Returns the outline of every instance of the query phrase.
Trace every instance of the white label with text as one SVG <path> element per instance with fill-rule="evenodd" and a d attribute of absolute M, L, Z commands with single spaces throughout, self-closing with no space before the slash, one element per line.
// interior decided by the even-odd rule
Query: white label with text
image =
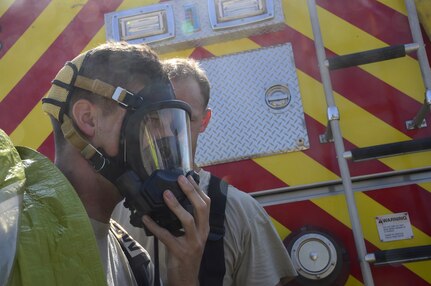
<path fill-rule="evenodd" d="M 398 213 L 386 215 L 378 216 L 376 218 L 376 222 L 379 235 L 382 242 L 394 241 L 399 240 L 409 239 L 413 238 L 413 234 L 411 225 L 408 213 L 404 212 L 405 213 Z"/>

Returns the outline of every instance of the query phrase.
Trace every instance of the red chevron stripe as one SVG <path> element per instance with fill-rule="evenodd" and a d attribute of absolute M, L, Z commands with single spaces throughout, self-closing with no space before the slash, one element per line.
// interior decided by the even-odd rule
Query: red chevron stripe
<path fill-rule="evenodd" d="M 379 190 L 368 192 L 366 194 L 376 201 L 381 202 L 393 212 L 396 213 L 408 211 L 412 225 L 419 229 L 431 237 L 431 214 L 429 210 L 430 202 L 431 201 L 429 192 L 426 191 L 416 185 L 410 185 L 408 186 L 396 187 Z"/>
<path fill-rule="evenodd" d="M 354 25 L 386 43 L 390 45 L 405 44 L 411 43 L 413 40 L 409 28 L 408 18 L 404 15 L 377 1 L 367 1 L 363 0 L 344 2 L 341 6 L 337 1 L 323 0 L 317 0 L 318 5 L 333 13 Z M 430 40 L 422 28 L 422 34 L 429 59 L 431 59 L 431 49 Z M 410 56 L 417 58 L 415 52 Z"/>
<path fill-rule="evenodd" d="M 41 153 L 45 155 L 47 157 L 52 161 L 54 162 L 55 156 L 55 152 L 54 137 L 52 131 L 50 134 L 37 150 Z"/>
<path fill-rule="evenodd" d="M 414 185 L 409 188 L 391 188 L 391 198 L 386 198 L 387 190 L 379 190 L 366 192 L 366 194 L 392 211 L 395 212 L 407 211 L 411 216 L 411 220 L 414 225 L 431 236 L 431 214 L 428 214 L 426 205 L 431 205 L 431 194 L 416 185 Z M 251 160 L 247 160 L 233 163 L 217 165 L 209 167 L 209 170 L 222 177 L 229 175 L 230 183 L 242 190 L 250 192 L 281 187 L 283 187 L 283 183 L 278 179 L 272 175 L 266 175 L 266 171 Z M 321 144 L 318 140 L 319 135 L 324 133 L 326 127 L 322 125 L 306 114 L 305 115 L 306 124 L 309 134 L 310 146 L 319 146 L 319 148 L 311 148 L 303 152 L 333 172 L 339 175 L 339 169 L 333 144 Z M 373 160 L 371 161 L 354 163 L 349 162 L 350 171 L 352 176 L 359 176 L 374 173 L 378 173 L 390 171 L 391 169 L 379 161 Z M 314 69 L 313 74 L 318 72 L 314 66 L 303 64 L 303 62 L 312 62 L 304 59 L 308 59 L 309 53 L 306 51 L 314 51 L 314 46 L 310 47 L 309 43 L 305 44 L 307 40 L 303 37 L 299 38 L 301 45 L 301 49 L 304 53 L 302 56 L 296 57 L 297 66 L 307 74 L 310 69 Z M 209 58 L 213 55 L 204 49 L 199 47 L 192 55 L 195 59 Z M 247 173 L 254 174 L 259 174 L 257 177 L 263 180 L 254 181 L 251 186 L 249 180 L 244 180 L 243 170 L 248 170 Z M 274 36 L 271 34 L 257 37 L 258 38 L 269 37 L 271 41 L 278 40 L 285 37 Z M 344 139 L 346 151 L 358 147 Z M 414 198 L 401 205 L 399 199 L 406 196 Z M 416 204 L 416 200 L 420 200 L 421 204 Z M 294 44 L 298 42 L 295 37 Z"/>
<path fill-rule="evenodd" d="M 336 234 L 341 233 L 338 237 L 348 240 L 345 244 L 348 248 L 349 253 L 356 263 L 356 251 L 354 251 L 353 238 L 351 234 L 351 230 L 340 223 L 325 212 L 310 202 L 305 202 L 269 207 L 268 212 L 275 218 L 291 229 L 288 224 L 283 222 L 283 218 L 290 220 L 290 225 L 299 226 L 304 226 L 302 218 L 297 216 L 306 210 L 307 216 L 306 221 L 310 224 L 318 225 L 330 229 L 335 229 Z M 210 168 L 206 168 L 222 178 L 225 174 L 235 174 L 231 177 L 226 179 L 234 185 L 244 185 L 242 189 L 252 191 L 281 187 L 286 185 L 251 160 L 245 160 L 239 162 L 209 167 Z M 400 267 L 395 270 L 390 272 L 392 276 L 388 277 L 387 267 L 373 268 L 373 272 L 376 274 L 375 279 L 376 285 L 428 285 L 427 283 L 404 267 Z M 319 145 L 319 148 L 312 148 L 304 152 L 309 156 L 315 158 L 319 158 L 319 162 L 325 166 L 329 166 L 336 171 L 338 167 L 335 160 L 335 153 L 333 157 L 321 150 L 328 150 L 334 154 L 332 144 L 325 145 Z M 379 162 L 367 163 L 364 162 L 360 167 L 354 166 L 354 172 L 360 174 L 371 173 L 368 168 L 370 164 L 376 169 L 389 169 Z M 314 120 L 306 115 L 307 126 L 314 126 L 309 124 L 317 125 L 309 129 L 314 131 L 316 126 L 319 128 L 317 133 L 323 133 L 324 126 L 317 122 L 309 123 Z M 42 150 L 53 151 L 51 134 L 39 149 Z M 248 173 L 261 179 L 253 182 L 243 183 L 245 169 Z M 192 57 L 205 58 L 211 56 L 206 53 L 204 49 L 197 49 L 192 55 Z M 393 201 L 385 198 L 386 191 L 375 191 L 380 195 L 378 200 L 386 201 Z M 360 270 L 358 265 L 352 266 L 355 270 L 353 271 L 356 278 L 361 280 Z M 398 197 L 397 207 L 400 205 L 399 200 L 403 197 L 400 195 L 410 195 L 401 193 L 393 198 L 394 204 Z M 317 137 L 310 133 L 310 140 L 314 140 L 312 146 L 319 143 L 315 142 Z M 375 248 L 367 242 L 367 247 L 369 251 L 374 250 Z M 279 208 L 279 214 L 274 214 L 274 209 Z M 294 42 L 295 46 L 302 48 L 299 44 L 301 42 Z M 3 122 L 1 117 L 2 111 L 0 105 L 0 122 Z M 349 142 L 345 142 L 347 146 L 353 146 Z M 388 190 L 392 195 L 394 190 Z M 314 45 L 311 53 L 314 54 Z M 344 79 L 350 82 L 351 79 Z M 414 198 L 421 198 L 415 195 Z M 419 194 L 424 196 L 424 192 Z M 421 206 L 425 204 L 421 202 Z M 289 218 L 289 214 L 293 216 Z"/>
<path fill-rule="evenodd" d="M 335 234 L 338 237 L 344 237 L 348 239 L 343 243 L 348 250 L 350 258 L 356 256 L 351 230 L 345 227 L 339 222 L 332 218 L 325 212 L 309 201 L 303 202 L 293 203 L 286 205 L 271 206 L 266 208 L 270 215 L 292 231 L 300 228 L 305 225 L 322 226 L 321 220 L 329 220 L 333 222 L 326 224 L 328 230 L 334 228 L 343 230 L 342 236 Z M 247 184 L 252 182 L 265 184 L 258 190 L 274 188 L 283 186 L 283 182 L 279 181 L 276 177 L 271 178 L 271 174 L 267 171 L 259 166 L 251 160 L 243 160 L 243 161 L 206 167 L 207 170 L 218 176 L 226 179 L 235 186 L 244 191 L 249 191 L 257 186 Z M 295 214 L 292 216 L 297 217 L 297 214 L 303 213 L 305 209 L 307 213 L 307 217 L 300 220 L 295 220 L 296 224 L 285 220 L 290 214 Z M 352 273 L 359 281 L 361 276 L 358 264 L 352 266 Z M 247 174 L 253 174 L 253 178 L 259 178 L 259 180 L 244 180 L 244 170 L 247 170 Z M 312 221 L 313 216 L 308 214 L 310 209 L 313 209 L 313 212 L 321 212 L 314 217 L 320 217 L 318 222 Z M 270 184 L 278 181 L 278 185 L 270 186 Z M 305 219 L 311 220 L 304 223 Z M 229 173 L 229 177 L 224 177 Z M 289 205 L 289 209 L 285 208 Z"/>
<path fill-rule="evenodd" d="M 335 71 L 331 73 L 331 78 L 333 89 L 348 99 L 410 137 L 418 138 L 427 136 L 428 131 L 424 129 L 414 130 L 406 130 L 405 125 L 405 121 L 414 117 L 421 106 L 421 104 L 380 80 L 357 67 L 352 67 L 348 69 Z M 279 32 L 251 37 L 251 39 L 260 45 L 267 46 L 288 42 L 292 43 L 295 59 L 296 66 L 310 76 L 321 82 L 318 69 L 316 55 L 313 41 L 298 32 L 290 27 L 287 26 Z M 407 118 L 395 117 L 394 114 L 404 114 Z M 335 55 L 327 50 L 326 52 L 328 57 Z M 390 94 L 390 96 L 382 97 L 381 94 Z M 391 112 L 381 112 L 390 109 Z M 377 96 L 369 96 L 373 94 Z"/>
<path fill-rule="evenodd" d="M 391 194 L 390 199 L 387 195 L 387 190 L 368 191 L 366 194 L 392 211 L 397 212 L 406 211 L 410 214 L 412 223 L 427 234 L 431 235 L 431 214 L 428 214 L 426 205 L 431 205 L 431 194 L 416 185 L 414 185 L 409 188 L 404 187 L 390 189 Z M 284 186 L 282 182 L 272 175 L 267 175 L 265 170 L 250 160 L 212 166 L 208 169 L 220 177 L 230 175 L 229 179 L 230 183 L 245 191 L 250 192 L 281 187 Z M 333 172 L 339 175 L 339 169 L 333 144 L 321 144 L 318 140 L 319 134 L 324 133 L 326 127 L 322 125 L 306 114 L 305 113 L 306 124 L 309 134 L 310 146 L 319 146 L 319 148 L 311 148 L 303 152 Z M 374 160 L 366 162 L 349 163 L 352 176 L 358 176 L 373 173 L 378 173 L 390 171 L 391 169 L 379 161 Z M 248 186 L 250 180 L 244 180 L 243 170 L 247 170 L 251 174 L 258 174 L 257 178 L 262 178 L 258 184 L 254 183 Z M 199 47 L 192 55 L 195 59 L 209 58 L 213 55 L 204 49 Z M 314 69 L 314 73 L 318 73 L 313 66 L 301 64 L 303 62 L 312 62 L 301 60 L 307 58 L 305 54 L 296 59 L 297 65 L 301 69 L 305 66 L 307 73 L 309 69 Z M 357 147 L 353 144 L 344 139 L 344 143 L 347 150 Z M 414 198 L 401 205 L 399 199 L 406 196 Z M 304 48 L 302 51 L 314 50 L 314 47 L 308 49 Z M 272 40 L 283 38 L 275 37 L 269 36 Z M 306 42 L 302 39 L 301 43 Z M 418 199 L 421 203 L 417 204 Z M 301 45 L 302 48 L 307 45 Z"/>
<path fill-rule="evenodd" d="M 425 190 L 416 185 L 406 186 L 365 192 L 366 195 L 378 202 L 393 212 L 408 212 L 413 225 L 429 235 L 431 235 L 431 214 L 428 210 L 428 206 L 431 205 L 431 194 Z M 224 177 L 228 182 L 240 189 L 247 192 L 251 192 L 276 188 L 284 187 L 287 185 L 250 159 L 236 162 L 210 166 L 205 168 L 220 177 Z M 310 146 L 318 146 L 318 148 L 311 148 L 302 152 L 310 157 L 333 172 L 339 175 L 339 169 L 333 144 L 321 144 L 318 140 L 318 135 L 324 132 L 325 127 L 307 115 L 305 115 L 306 123 L 309 133 Z M 379 161 L 374 160 L 366 162 L 352 163 L 350 168 L 352 176 L 358 176 L 373 173 L 379 173 L 392 170 Z M 244 173 L 244 169 L 249 174 L 253 174 L 253 178 L 260 178 L 251 181 Z M 348 149 L 356 146 L 345 140 L 345 145 Z M 408 196 L 409 200 L 404 199 Z"/>
<path fill-rule="evenodd" d="M 284 187 L 286 186 L 286 184 L 269 172 L 251 160 L 244 160 L 240 161 L 216 165 L 205 167 L 205 169 L 211 172 L 215 175 L 226 180 L 228 182 L 239 189 L 246 192 L 253 192 L 261 190 L 265 190 Z"/>
<path fill-rule="evenodd" d="M 407 211 L 414 226 L 431 236 L 431 214 L 428 206 L 431 205 L 431 194 L 417 185 L 407 186 L 383 189 L 365 192 L 366 195 L 383 205 L 394 213 Z M 309 134 L 310 146 L 318 146 L 318 148 L 311 148 L 303 152 L 333 172 L 339 175 L 339 169 L 333 144 L 321 144 L 318 140 L 318 135 L 324 132 L 325 127 L 306 114 L 306 124 Z M 392 170 L 378 160 L 372 160 L 355 163 L 349 162 L 349 167 L 352 176 L 359 176 L 372 173 L 380 173 Z M 355 148 L 356 146 L 344 139 L 344 144 L 347 150 Z M 407 196 L 410 199 L 406 200 Z"/>
<path fill-rule="evenodd" d="M 13 2 L 13 3 L 5 13 L 0 18 L 0 41 L 2 45 L 0 52 L 0 59 L 4 56 L 9 49 L 30 26 L 43 10 L 49 4 L 50 0 L 24 0 L 18 1 L 18 0 Z M 25 9 L 23 8 L 25 5 Z"/>
<path fill-rule="evenodd" d="M 205 49 L 201 47 L 198 47 L 194 49 L 190 56 L 190 58 L 197 59 L 195 60 L 200 60 L 209 58 L 214 57 L 214 55 Z"/>
<path fill-rule="evenodd" d="M 319 140 L 319 135 L 325 132 L 326 127 L 305 113 L 305 119 L 311 148 L 303 151 L 303 152 L 327 168 L 332 172 L 340 176 L 337 158 L 335 150 L 334 144 L 322 144 Z M 351 172 L 351 176 L 359 176 L 374 173 L 379 173 L 392 170 L 375 159 L 371 161 L 366 161 L 355 163 L 348 162 Z M 347 151 L 357 147 L 345 139 L 344 139 L 344 144 Z"/>
<path fill-rule="evenodd" d="M 305 226 L 312 226 L 321 228 L 327 231 L 337 239 L 345 246 L 350 258 L 351 275 L 360 281 L 362 280 L 359 264 L 357 260 L 357 254 L 355 249 L 354 240 L 351 229 L 342 224 L 324 211 L 309 201 L 300 202 L 271 206 L 265 208 L 272 217 L 292 231 L 297 230 Z M 429 285 L 429 284 L 405 267 L 401 265 L 397 266 L 373 267 L 372 268 L 375 285 L 389 286 L 396 285 Z M 378 250 L 375 246 L 366 241 L 366 247 L 368 252 L 372 252 Z M 388 276 L 388 268 L 393 269 Z"/>
<path fill-rule="evenodd" d="M 51 80 L 54 78 L 59 69 L 63 66 L 65 62 L 71 59 L 81 52 L 104 24 L 104 13 L 110 12 L 114 10 L 121 4 L 122 0 L 104 1 L 90 0 L 56 40 L 5 98 L 0 104 L 0 122 L 2 122 L 2 129 L 9 134 L 16 128 L 49 89 Z M 20 109 L 10 109 L 14 106 L 20 106 Z"/>
<path fill-rule="evenodd" d="M 409 25 L 407 17 L 394 10 L 387 6 L 376 1 L 363 1 L 365 0 L 343 2 L 343 5 L 340 5 L 339 1 L 319 0 L 316 3 L 323 8 L 370 34 L 391 45 L 411 43 L 412 39 L 410 32 L 407 28 Z"/>

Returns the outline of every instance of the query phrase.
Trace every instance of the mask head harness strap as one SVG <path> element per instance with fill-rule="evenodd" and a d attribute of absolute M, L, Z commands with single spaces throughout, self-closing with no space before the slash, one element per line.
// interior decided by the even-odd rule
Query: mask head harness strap
<path fill-rule="evenodd" d="M 97 172 L 107 173 L 105 177 L 109 179 L 113 176 L 108 173 L 116 173 L 113 166 L 109 167 L 109 160 L 95 147 L 89 143 L 75 127 L 72 120 L 68 115 L 68 111 L 73 92 L 78 88 L 88 91 L 98 96 L 101 96 L 118 102 L 121 107 L 126 108 L 133 106 L 136 100 L 136 96 L 132 93 L 121 87 L 115 87 L 105 82 L 98 79 L 92 79 L 82 75 L 83 68 L 86 61 L 91 55 L 93 51 L 89 51 L 78 56 L 71 61 L 66 63 L 64 67 L 59 71 L 54 80 L 46 98 L 42 98 L 42 107 L 43 111 L 55 118 L 60 124 L 65 138 L 75 147 L 80 151 L 83 157 L 89 161 Z"/>

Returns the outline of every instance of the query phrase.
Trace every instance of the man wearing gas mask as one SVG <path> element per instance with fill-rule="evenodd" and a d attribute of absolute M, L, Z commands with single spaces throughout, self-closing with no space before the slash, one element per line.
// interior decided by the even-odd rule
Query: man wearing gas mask
<path fill-rule="evenodd" d="M 110 220 L 113 209 L 124 197 L 131 214 L 131 224 L 144 228 L 147 233 L 156 237 L 168 248 L 168 285 L 198 285 L 199 266 L 209 230 L 208 221 L 210 199 L 199 188 L 190 174 L 192 163 L 189 123 L 190 107 L 183 102 L 176 100 L 169 81 L 156 54 L 144 45 L 131 45 L 124 43 L 107 43 L 80 55 L 64 66 L 57 75 L 47 96 L 43 101 L 43 110 L 50 115 L 54 130 L 56 153 L 55 163 L 75 189 L 88 215 L 95 234 L 103 265 L 109 285 L 158 285 L 159 281 L 144 250 L 136 244 L 118 224 Z"/>
<path fill-rule="evenodd" d="M 264 209 L 249 195 L 222 181 L 201 168 L 194 166 L 200 177 L 200 187 L 211 197 L 210 232 L 201 265 L 200 281 L 202 285 L 212 286 L 253 285 L 257 286 L 264 285 L 283 285 L 292 279 L 297 275 L 290 258 L 283 244 Z M 177 98 L 186 102 L 192 107 L 191 126 L 193 153 L 194 158 L 199 134 L 205 131 L 211 117 L 211 111 L 208 107 L 210 92 L 210 85 L 205 73 L 199 66 L 197 62 L 191 59 L 170 59 L 163 62 L 164 66 L 172 83 Z M 128 211 L 120 205 L 114 210 L 113 217 L 136 239 L 150 251 L 154 241 L 141 230 L 132 226 L 128 222 Z M 161 264 L 161 274 L 167 273 Z M 159 251 L 164 252 L 162 247 Z"/>

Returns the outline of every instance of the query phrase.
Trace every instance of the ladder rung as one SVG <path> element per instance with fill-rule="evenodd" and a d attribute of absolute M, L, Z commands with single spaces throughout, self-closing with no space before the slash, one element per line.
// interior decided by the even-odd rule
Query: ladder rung
<path fill-rule="evenodd" d="M 365 260 L 376 265 L 380 265 L 398 263 L 402 263 L 418 261 L 429 260 L 431 259 L 431 245 L 425 245 L 427 246 L 422 246 L 403 248 L 398 249 L 377 251 L 373 253 L 366 255 Z"/>
<path fill-rule="evenodd" d="M 415 152 L 425 151 L 431 149 L 431 138 L 425 138 L 400 142 L 379 145 L 361 148 L 354 149 L 346 152 L 343 154 L 343 158 L 350 159 L 355 162 L 360 161 L 379 158 L 392 156 Z"/>
<path fill-rule="evenodd" d="M 326 59 L 325 64 L 329 70 L 333 70 L 366 64 L 376 62 L 403 57 L 408 53 L 417 50 L 420 46 L 417 44 L 410 44 L 406 45 L 400 45 L 392 46 L 361 52 L 338 56 Z"/>

